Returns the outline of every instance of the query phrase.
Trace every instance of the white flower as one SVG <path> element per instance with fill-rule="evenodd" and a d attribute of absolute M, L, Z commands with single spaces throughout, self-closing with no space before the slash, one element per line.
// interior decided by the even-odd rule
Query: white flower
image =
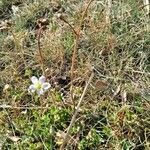
<path fill-rule="evenodd" d="M 16 15 L 18 13 L 19 9 L 19 7 L 14 5 L 12 5 L 12 10 L 14 15 Z"/>
<path fill-rule="evenodd" d="M 8 84 L 6 84 L 3 89 L 3 91 L 8 91 L 10 89 L 10 85 Z"/>
<path fill-rule="evenodd" d="M 51 86 L 47 81 L 46 83 L 46 78 L 43 76 L 42 76 L 38 79 L 37 77 L 33 76 L 32 75 L 31 80 L 33 84 L 29 86 L 29 87 L 28 91 L 34 93 L 32 92 L 37 92 L 38 95 L 43 95 L 45 91 L 49 89 Z"/>

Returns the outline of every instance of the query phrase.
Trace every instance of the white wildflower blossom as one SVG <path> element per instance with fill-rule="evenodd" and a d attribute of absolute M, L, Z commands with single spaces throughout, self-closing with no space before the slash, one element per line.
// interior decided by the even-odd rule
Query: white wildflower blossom
<path fill-rule="evenodd" d="M 51 87 L 50 83 L 46 82 L 46 78 L 43 76 L 42 76 L 38 79 L 37 77 L 33 76 L 32 75 L 31 80 L 33 84 L 29 86 L 29 87 L 28 91 L 34 93 L 35 92 L 39 95 L 43 95 L 45 91 L 46 91 Z"/>
<path fill-rule="evenodd" d="M 8 84 L 6 84 L 3 89 L 3 91 L 8 91 L 10 89 L 10 85 Z"/>
<path fill-rule="evenodd" d="M 12 5 L 12 9 L 13 15 L 16 15 L 19 11 L 19 7 L 14 5 Z"/>

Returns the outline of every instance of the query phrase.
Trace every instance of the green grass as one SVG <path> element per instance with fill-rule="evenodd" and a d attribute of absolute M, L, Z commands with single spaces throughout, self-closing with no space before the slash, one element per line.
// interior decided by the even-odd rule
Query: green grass
<path fill-rule="evenodd" d="M 25 150 L 39 150 L 44 149 L 51 150 L 59 149 L 62 143 L 67 129 L 69 125 L 74 112 L 73 105 L 71 98 L 70 84 L 71 64 L 75 37 L 71 28 L 63 21 L 57 17 L 58 13 L 63 15 L 65 19 L 75 28 L 79 25 L 80 19 L 86 3 L 83 1 L 51 1 L 47 0 L 31 1 L 32 0 L 22 1 L 16 0 L 11 2 L 7 0 L 0 0 L 0 12 L 4 12 L 0 17 L 0 149 L 5 150 Z M 112 6 L 110 18 L 110 25 L 106 24 L 105 20 L 106 16 L 106 4 L 104 0 L 99 2 L 94 0 L 90 6 L 85 17 L 78 45 L 78 51 L 75 63 L 73 87 L 73 93 L 75 105 L 77 105 L 82 94 L 85 84 L 88 80 L 90 75 L 90 69 L 94 67 L 94 77 L 88 88 L 77 116 L 69 135 L 70 139 L 67 143 L 66 149 L 93 150 L 148 150 L 150 147 L 150 122 L 149 118 L 150 112 L 150 93 L 150 72 L 150 59 L 149 55 L 150 49 L 149 22 L 149 18 L 142 6 L 142 1 L 138 2 L 134 0 L 127 0 L 123 2 L 114 1 Z M 45 18 L 50 21 L 42 33 L 40 45 L 44 60 L 44 68 L 46 69 L 47 81 L 53 86 L 40 98 L 37 94 L 29 94 L 28 89 L 31 83 L 30 78 L 33 76 L 41 77 L 42 71 L 37 42 L 38 26 L 38 22 L 41 18 Z M 12 13 L 12 5 L 19 7 L 19 11 L 15 14 Z M 2 22 L 7 20 L 4 24 Z"/>

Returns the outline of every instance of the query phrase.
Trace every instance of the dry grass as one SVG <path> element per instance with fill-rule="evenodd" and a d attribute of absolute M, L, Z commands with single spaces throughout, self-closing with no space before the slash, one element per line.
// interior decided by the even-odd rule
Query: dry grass
<path fill-rule="evenodd" d="M 147 150 L 150 148 L 149 133 L 149 120 L 150 80 L 149 52 L 150 48 L 149 23 L 149 17 L 142 2 L 138 2 L 134 0 L 128 0 L 120 2 L 116 0 L 110 6 L 108 11 L 108 4 L 105 0 L 99 1 L 93 0 L 86 11 L 86 1 L 66 1 L 40 0 L 31 2 L 30 0 L 25 1 L 17 0 L 11 2 L 7 0 L 0 0 L 0 12 L 4 12 L 0 16 L 0 130 L 0 149 L 59 149 L 63 142 L 64 137 L 74 112 L 74 108 L 78 103 L 92 70 L 94 71 L 94 76 L 87 90 L 73 126 L 70 131 L 69 140 L 66 145 L 66 149 L 77 149 L 81 150 L 90 149 L 108 149 L 125 150 L 132 149 L 137 150 L 142 149 Z M 34 75 L 40 77 L 43 73 L 43 67 L 48 81 L 53 86 L 45 95 L 39 98 L 38 96 L 29 94 L 27 90 L 30 84 L 30 77 Z M 40 51 L 42 55 L 42 65 L 38 45 L 38 32 L 41 25 Z M 16 7 L 17 11 L 13 14 L 12 5 Z"/>

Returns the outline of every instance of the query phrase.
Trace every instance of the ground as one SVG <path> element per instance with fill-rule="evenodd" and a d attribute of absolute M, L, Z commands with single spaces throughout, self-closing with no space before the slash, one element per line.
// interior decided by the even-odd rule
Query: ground
<path fill-rule="evenodd" d="M 150 112 L 150 72 L 150 57 L 149 15 L 143 4 L 143 1 L 129 0 L 120 1 L 114 0 L 110 6 L 105 0 L 97 1 L 99 0 L 43 0 L 0 0 L 0 149 L 5 150 L 11 150 L 15 149 L 22 150 L 26 149 L 31 150 L 39 150 L 44 149 L 51 150 L 60 149 L 65 139 L 68 127 L 81 99 L 81 104 L 68 135 L 69 138 L 64 148 L 70 150 L 75 149 L 82 150 L 146 150 L 150 149 L 150 122 L 149 118 Z M 31 79 L 34 75 L 38 78 L 43 75 L 46 77 L 46 82 L 50 83 L 51 87 L 42 95 L 30 92 L 27 88 L 32 84 Z M 90 76 L 92 80 L 88 83 Z"/>

